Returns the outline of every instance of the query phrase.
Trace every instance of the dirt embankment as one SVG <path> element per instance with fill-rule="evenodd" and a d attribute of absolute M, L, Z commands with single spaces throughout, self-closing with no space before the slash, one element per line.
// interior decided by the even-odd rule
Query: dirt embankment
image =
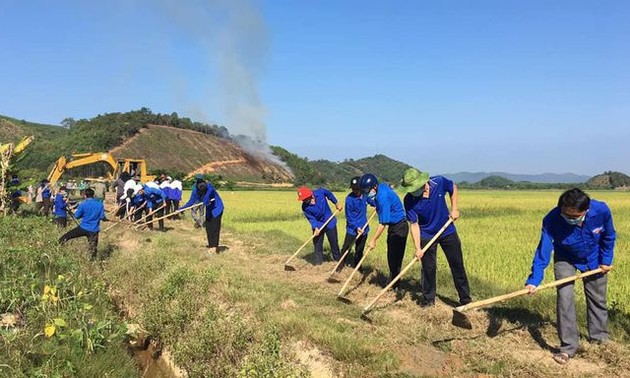
<path fill-rule="evenodd" d="M 248 153 L 241 147 L 232 141 L 195 131 L 165 126 L 151 125 L 109 152 L 117 158 L 142 158 L 146 160 L 150 169 L 161 169 L 182 172 L 187 174 L 204 173 L 210 173 L 220 175 L 223 180 L 242 181 L 251 181 L 263 183 L 284 183 L 293 181 L 293 174 L 282 165 Z"/>

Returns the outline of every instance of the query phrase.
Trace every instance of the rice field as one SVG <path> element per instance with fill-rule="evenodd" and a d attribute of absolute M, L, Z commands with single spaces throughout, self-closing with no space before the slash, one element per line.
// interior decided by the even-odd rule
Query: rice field
<path fill-rule="evenodd" d="M 462 242 L 473 298 L 477 300 L 515 290 L 521 289 L 529 272 L 533 255 L 539 240 L 542 217 L 556 204 L 561 191 L 464 191 L 460 192 L 459 205 L 461 216 L 456 225 Z M 301 213 L 300 205 L 293 192 L 261 191 L 220 191 L 225 203 L 224 224 L 236 234 L 256 234 L 263 237 L 265 244 L 259 247 L 262 253 L 292 254 L 311 234 L 310 226 Z M 613 304 L 626 313 L 630 313 L 630 305 L 626 300 L 630 293 L 630 268 L 627 254 L 630 229 L 630 193 L 622 192 L 603 191 L 589 193 L 592 198 L 605 201 L 611 208 L 617 233 L 614 264 L 615 268 L 609 282 L 609 305 Z M 438 293 L 456 298 L 446 261 L 442 252 L 438 251 Z M 366 260 L 366 265 L 387 273 L 385 238 L 383 234 L 377 247 Z M 340 213 L 338 224 L 340 243 L 345 232 L 345 217 Z M 411 237 L 409 237 L 403 267 L 413 257 Z M 419 279 L 419 267 L 412 270 L 407 279 Z M 553 272 L 551 267 L 546 270 L 545 282 L 553 280 Z M 309 244 L 300 255 L 308 255 L 313 248 Z M 340 201 L 344 201 L 346 193 L 334 193 Z M 555 308 L 547 308 L 543 311 L 549 316 L 553 315 Z M 329 253 L 327 241 L 325 243 L 325 253 Z M 373 230 L 376 223 L 376 217 L 372 222 Z"/>

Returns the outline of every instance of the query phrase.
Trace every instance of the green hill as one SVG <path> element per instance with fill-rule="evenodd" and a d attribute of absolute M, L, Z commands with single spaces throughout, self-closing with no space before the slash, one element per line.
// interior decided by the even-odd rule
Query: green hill
<path fill-rule="evenodd" d="M 608 171 L 601 174 L 595 176 L 588 180 L 586 186 L 590 188 L 601 189 L 609 189 L 630 188 L 630 176 L 620 172 L 612 171 Z"/>
<path fill-rule="evenodd" d="M 334 162 L 327 160 L 320 160 L 310 161 L 288 151 L 282 147 L 272 146 L 273 151 L 293 172 L 295 176 L 295 184 L 298 185 L 306 184 L 311 185 L 325 185 L 335 189 L 347 189 L 350 179 L 354 176 L 359 176 L 368 172 L 374 173 L 381 181 L 397 184 L 400 180 L 405 169 L 409 168 L 410 166 L 402 162 L 390 158 L 384 155 L 377 155 L 356 160 L 350 159 L 340 162 Z"/>
<path fill-rule="evenodd" d="M 292 170 L 293 175 L 282 166 L 250 154 L 235 143 L 244 136 L 232 137 L 225 127 L 195 122 L 176 113 L 166 114 L 156 114 L 147 108 L 132 111 L 101 114 L 89 119 L 79 119 L 65 118 L 60 126 L 39 124 L 0 115 L 0 141 L 14 141 L 26 135 L 34 135 L 35 139 L 26 156 L 16 165 L 23 176 L 38 178 L 46 176 L 51 166 L 59 156 L 80 153 L 110 151 L 117 157 L 142 158 L 147 159 L 150 170 L 186 174 L 202 172 L 220 177 L 224 180 L 266 183 L 292 182 L 296 184 L 325 185 L 335 189 L 346 189 L 350 178 L 371 171 L 382 181 L 397 184 L 408 165 L 382 155 L 340 162 L 324 160 L 310 161 L 279 147 L 272 147 L 272 152 Z M 177 133 L 177 128 L 187 131 Z"/>

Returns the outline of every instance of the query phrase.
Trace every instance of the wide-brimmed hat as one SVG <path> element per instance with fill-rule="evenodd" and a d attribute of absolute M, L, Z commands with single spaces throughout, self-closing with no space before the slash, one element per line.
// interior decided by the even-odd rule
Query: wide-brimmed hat
<path fill-rule="evenodd" d="M 401 184 L 405 192 L 409 193 L 414 192 L 418 190 L 424 186 L 429 179 L 429 172 L 422 172 L 417 169 L 413 168 L 409 168 L 404 172 Z"/>

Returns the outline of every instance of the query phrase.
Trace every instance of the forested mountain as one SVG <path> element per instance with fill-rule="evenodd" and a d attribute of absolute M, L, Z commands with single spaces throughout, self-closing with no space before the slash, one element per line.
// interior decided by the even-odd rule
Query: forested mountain
<path fill-rule="evenodd" d="M 355 176 L 359 176 L 367 172 L 374 173 L 381 181 L 396 184 L 400 181 L 403 173 L 410 166 L 404 163 L 395 160 L 383 155 L 377 155 L 356 160 L 350 159 L 338 163 L 327 160 L 320 160 L 310 161 L 295 154 L 289 152 L 282 147 L 272 146 L 274 153 L 282 159 L 294 173 L 296 185 L 306 184 L 313 185 L 325 185 L 335 189 L 347 189 L 350 179 Z"/>
<path fill-rule="evenodd" d="M 602 174 L 594 176 L 587 182 L 587 186 L 595 188 L 607 189 L 630 188 L 630 176 L 620 172 L 611 171 L 607 171 Z"/>

